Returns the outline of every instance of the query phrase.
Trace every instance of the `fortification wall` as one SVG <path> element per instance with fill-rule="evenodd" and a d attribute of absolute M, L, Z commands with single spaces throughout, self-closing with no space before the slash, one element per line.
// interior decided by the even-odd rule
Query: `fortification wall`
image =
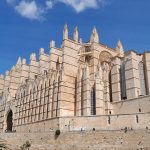
<path fill-rule="evenodd" d="M 150 113 L 134 113 L 136 114 L 126 115 L 113 115 L 97 116 L 77 117 L 63 117 L 46 120 L 30 124 L 27 124 L 13 127 L 15 128 L 13 129 L 17 131 L 15 132 L 22 132 L 26 133 L 31 132 L 42 132 L 46 131 L 49 132 L 59 129 L 62 131 L 82 131 L 101 130 L 122 130 L 126 128 L 133 130 L 145 129 L 149 128 L 150 130 Z"/>
<path fill-rule="evenodd" d="M 61 132 L 59 136 L 57 137 L 55 136 L 55 132 L 32 133 L 10 133 L 0 134 L 0 138 L 1 137 L 7 141 L 11 150 L 20 150 L 20 146 L 26 143 L 28 140 L 31 144 L 30 150 L 105 150 L 130 150 L 148 150 L 150 147 L 150 141 L 149 143 L 150 137 L 150 132 L 149 130 L 145 131 L 139 130 L 137 131 L 127 131 L 126 133 L 123 131 L 97 131 L 83 132 L 85 131 L 79 132 Z"/>
<path fill-rule="evenodd" d="M 15 125 L 13 129 L 17 131 L 16 132 L 20 133 L 19 132 L 27 133 L 34 132 L 34 133 L 39 132 L 39 133 L 44 132 L 48 132 L 55 131 L 53 130 L 60 128 L 58 127 L 59 125 L 59 119 L 57 118 L 54 119 L 44 120 L 38 122 L 27 124 L 16 126 Z"/>
<path fill-rule="evenodd" d="M 143 129 L 150 128 L 150 114 L 148 113 L 146 114 L 141 114 L 123 115 L 102 116 L 98 116 L 92 117 L 93 116 L 85 117 L 71 117 L 61 118 L 59 119 L 60 129 L 64 131 L 80 131 L 84 130 L 89 131 L 94 129 L 97 130 L 121 130 L 126 128 L 126 127 L 130 129 Z"/>
<path fill-rule="evenodd" d="M 121 101 L 113 103 L 113 114 L 127 114 L 138 113 L 140 112 L 145 113 L 150 112 L 150 96 L 142 96 L 137 98 Z"/>

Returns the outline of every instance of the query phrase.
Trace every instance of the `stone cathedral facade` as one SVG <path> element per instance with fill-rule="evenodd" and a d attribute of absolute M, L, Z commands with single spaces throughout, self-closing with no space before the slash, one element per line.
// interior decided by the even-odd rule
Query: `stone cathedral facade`
<path fill-rule="evenodd" d="M 93 29 L 89 43 L 83 43 L 81 39 L 78 39 L 78 31 L 77 26 L 74 30 L 73 39 L 68 38 L 68 28 L 66 24 L 63 33 L 63 39 L 61 48 L 56 48 L 54 40 L 50 42 L 50 53 L 46 54 L 43 48 L 40 49 L 39 55 L 39 59 L 36 58 L 36 54 L 32 53 L 30 56 L 30 62 L 28 65 L 25 59 L 19 58 L 16 65 L 12 67 L 11 71 L 6 71 L 5 75 L 0 75 L 0 132 L 17 131 L 15 132 L 48 131 L 58 128 L 62 130 L 86 130 L 94 128 L 99 129 L 120 129 L 125 127 L 140 128 L 150 127 L 150 51 L 140 54 L 132 50 L 125 53 L 122 44 L 119 40 L 116 47 L 117 48 L 113 49 L 101 43 L 96 28 Z"/>

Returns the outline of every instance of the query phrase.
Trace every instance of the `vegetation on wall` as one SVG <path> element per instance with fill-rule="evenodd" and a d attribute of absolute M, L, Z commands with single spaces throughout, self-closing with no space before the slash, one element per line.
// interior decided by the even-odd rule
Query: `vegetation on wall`
<path fill-rule="evenodd" d="M 61 132 L 58 128 L 55 132 L 55 139 L 57 139 Z"/>
<path fill-rule="evenodd" d="M 0 150 L 8 150 L 9 149 L 7 144 L 6 144 L 4 140 L 0 139 Z"/>
<path fill-rule="evenodd" d="M 21 145 L 20 149 L 23 150 L 29 150 L 29 147 L 31 147 L 31 145 L 29 141 L 27 141 L 22 145 Z"/>

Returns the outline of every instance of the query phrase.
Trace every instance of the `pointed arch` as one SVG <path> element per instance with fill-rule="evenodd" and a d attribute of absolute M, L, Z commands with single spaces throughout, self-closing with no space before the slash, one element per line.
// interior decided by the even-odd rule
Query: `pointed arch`
<path fill-rule="evenodd" d="M 83 109 L 84 97 L 84 73 L 82 73 L 81 80 L 81 116 L 85 115 L 84 114 L 83 111 L 84 113 Z"/>
<path fill-rule="evenodd" d="M 54 116 L 53 113 L 54 115 L 53 111 L 54 113 L 54 108 L 55 96 L 55 89 L 56 83 L 54 79 L 53 83 L 52 92 L 52 105 L 51 112 L 51 116 L 54 117 Z"/>
<path fill-rule="evenodd" d="M 122 101 L 123 100 L 127 99 L 126 86 L 126 81 L 125 68 L 125 62 L 123 61 L 120 67 L 120 71 L 119 69 L 120 75 L 120 82 L 121 96 Z"/>
<path fill-rule="evenodd" d="M 39 106 L 38 119 L 38 120 L 42 119 L 40 118 L 41 114 L 41 105 L 42 101 L 43 87 L 43 82 L 41 80 L 39 88 Z"/>
<path fill-rule="evenodd" d="M 7 125 L 6 130 L 8 132 L 12 132 L 13 122 L 13 113 L 11 109 L 10 109 L 7 114 L 7 119 L 6 121 Z"/>
<path fill-rule="evenodd" d="M 59 70 L 60 69 L 60 65 L 59 56 L 57 59 L 56 66 L 56 70 Z"/>
<path fill-rule="evenodd" d="M 112 93 L 112 71 L 110 69 L 109 76 L 109 92 L 110 98 L 110 102 L 113 102 Z"/>
<path fill-rule="evenodd" d="M 95 82 L 93 86 L 91 89 L 91 115 L 96 115 L 96 93 Z"/>
<path fill-rule="evenodd" d="M 77 84 L 78 80 L 77 82 L 77 75 L 75 78 L 75 84 L 74 88 L 75 86 L 74 96 L 75 94 L 74 99 L 74 116 L 76 116 L 77 106 L 77 87 L 78 89 Z"/>
<path fill-rule="evenodd" d="M 58 108 L 59 98 L 59 94 L 60 82 L 60 76 L 58 77 L 57 90 L 57 96 L 56 109 L 56 118 L 58 115 Z"/>

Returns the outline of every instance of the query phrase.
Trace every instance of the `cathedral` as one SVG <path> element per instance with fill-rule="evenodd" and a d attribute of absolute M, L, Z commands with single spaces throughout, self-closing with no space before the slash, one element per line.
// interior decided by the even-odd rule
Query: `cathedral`
<path fill-rule="evenodd" d="M 58 128 L 63 131 L 102 129 L 108 130 L 121 129 L 127 127 L 134 128 L 132 129 L 150 128 L 150 51 L 145 51 L 142 55 L 133 50 L 124 51 L 123 46 L 120 40 L 118 42 L 116 48 L 111 48 L 106 45 L 101 43 L 98 33 L 94 26 L 90 39 L 88 43 L 83 43 L 81 39 L 78 38 L 78 28 L 75 27 L 72 39 L 68 37 L 69 28 L 65 24 L 63 32 L 63 39 L 61 48 L 55 48 L 55 41 L 50 41 L 50 50 L 49 55 L 45 53 L 43 48 L 40 48 L 39 53 L 39 58 L 37 58 L 35 53 L 31 53 L 29 65 L 26 63 L 26 59 L 19 57 L 17 63 L 12 67 L 10 71 L 6 71 L 5 75 L 0 75 L 0 132 L 33 132 L 50 131 Z"/>

